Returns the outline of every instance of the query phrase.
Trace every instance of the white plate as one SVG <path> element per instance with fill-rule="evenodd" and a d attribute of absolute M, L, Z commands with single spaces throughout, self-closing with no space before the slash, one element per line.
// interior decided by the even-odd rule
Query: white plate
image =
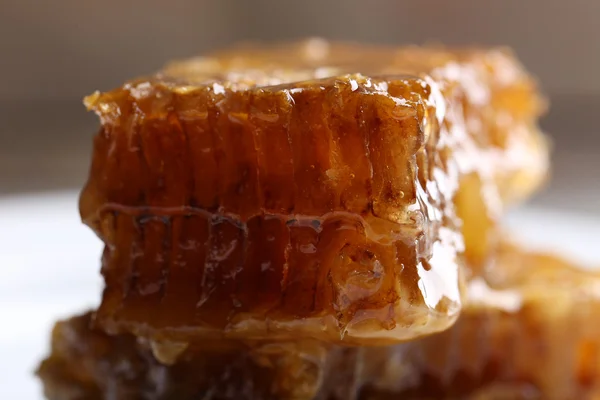
<path fill-rule="evenodd" d="M 51 326 L 55 320 L 92 307 L 98 302 L 102 285 L 99 275 L 99 264 L 101 244 L 90 230 L 81 225 L 77 211 L 77 194 L 72 192 L 0 199 L 0 399 L 41 399 L 41 388 L 33 373 L 39 361 L 47 351 Z M 594 218 L 555 212 L 541 209 L 525 209 L 510 216 L 508 223 L 520 237 L 525 238 L 536 247 L 565 252 L 590 265 L 600 265 L 600 218 Z"/>

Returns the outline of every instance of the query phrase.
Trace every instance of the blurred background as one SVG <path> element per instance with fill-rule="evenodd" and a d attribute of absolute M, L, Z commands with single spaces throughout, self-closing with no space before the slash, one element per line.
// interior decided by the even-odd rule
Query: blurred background
<path fill-rule="evenodd" d="M 109 89 L 132 77 L 154 71 L 168 60 L 197 54 L 242 40 L 281 40 L 312 36 L 379 43 L 403 44 L 437 42 L 453 45 L 472 44 L 512 46 L 529 70 L 539 78 L 542 87 L 551 100 L 552 107 L 542 124 L 555 141 L 553 183 L 534 200 L 545 205 L 587 212 L 600 212 L 600 160 L 600 138 L 595 123 L 600 107 L 600 3 L 594 0 L 508 0 L 500 1 L 456 0 L 403 1 L 399 0 L 275 1 L 130 0 L 93 2 L 76 0 L 1 0 L 0 5 L 0 159 L 0 195 L 80 187 L 87 172 L 91 140 L 97 125 L 95 117 L 84 110 L 80 99 L 95 90 Z"/>

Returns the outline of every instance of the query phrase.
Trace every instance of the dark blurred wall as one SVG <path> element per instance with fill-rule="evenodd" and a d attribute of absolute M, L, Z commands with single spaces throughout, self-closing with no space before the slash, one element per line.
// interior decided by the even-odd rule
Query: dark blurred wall
<path fill-rule="evenodd" d="M 223 0 L 111 0 L 97 1 L 75 0 L 0 0 L 0 70 L 3 81 L 0 87 L 0 99 L 77 98 L 97 88 L 107 89 L 134 75 L 150 72 L 160 67 L 165 60 L 195 54 L 239 40 L 249 39 L 276 40 L 316 35 L 340 39 L 393 43 L 423 43 L 427 41 L 439 41 L 450 44 L 505 44 L 514 47 L 524 62 L 541 80 L 549 93 L 600 93 L 600 1 L 594 0 L 420 0 L 329 1 Z"/>

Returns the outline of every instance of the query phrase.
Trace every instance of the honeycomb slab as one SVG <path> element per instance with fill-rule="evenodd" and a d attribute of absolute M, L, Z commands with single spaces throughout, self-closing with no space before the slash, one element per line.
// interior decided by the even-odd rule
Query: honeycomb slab
<path fill-rule="evenodd" d="M 503 255 L 487 283 L 482 279 L 474 280 L 469 287 L 470 301 L 455 325 L 447 331 L 407 343 L 388 347 L 346 347 L 310 341 L 252 343 L 248 342 L 198 342 L 183 350 L 172 345 L 171 352 L 178 355 L 166 363 L 157 361 L 169 353 L 168 346 L 158 352 L 144 339 L 128 334 L 112 336 L 90 328 L 90 314 L 59 322 L 54 329 L 51 354 L 39 369 L 49 399 L 68 400 L 81 398 L 118 399 L 366 399 L 401 398 L 405 399 L 448 398 L 483 399 L 560 399 L 593 398 L 599 394 L 600 362 L 600 294 L 598 290 L 600 274 L 576 268 L 555 257 L 522 251 L 510 246 L 502 249 Z"/>
<path fill-rule="evenodd" d="M 527 196 L 544 178 L 547 149 L 535 123 L 543 105 L 530 78 L 509 54 L 500 50 L 384 49 L 311 41 L 282 47 L 249 47 L 172 64 L 153 76 L 132 81 L 115 90 L 89 96 L 85 103 L 99 115 L 103 126 L 95 139 L 92 168 L 79 205 L 83 219 L 106 242 L 102 270 L 107 284 L 97 322 L 110 333 L 129 332 L 156 340 L 191 341 L 198 337 L 264 339 L 314 338 L 336 343 L 381 344 L 405 341 L 448 328 L 458 318 L 463 290 L 462 251 L 473 266 L 484 265 L 494 239 L 495 221 L 504 206 Z"/>

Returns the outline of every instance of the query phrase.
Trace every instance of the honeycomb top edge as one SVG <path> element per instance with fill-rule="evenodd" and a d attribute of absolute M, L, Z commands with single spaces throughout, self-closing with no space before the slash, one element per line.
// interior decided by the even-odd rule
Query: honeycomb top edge
<path fill-rule="evenodd" d="M 88 109 L 92 108 L 120 91 L 134 89 L 134 94 L 143 95 L 155 87 L 162 86 L 172 93 L 184 94 L 204 88 L 219 93 L 242 91 L 278 91 L 305 90 L 342 81 L 355 86 L 363 80 L 366 86 L 371 80 L 382 82 L 397 80 L 426 80 L 436 82 L 444 80 L 477 81 L 476 76 L 483 74 L 490 80 L 487 84 L 498 87 L 525 85 L 531 93 L 536 93 L 536 84 L 509 50 L 504 48 L 447 48 L 440 46 L 412 46 L 398 47 L 326 41 L 318 38 L 303 41 L 265 45 L 239 45 L 203 56 L 171 62 L 154 75 L 131 80 L 120 88 L 104 93 L 97 92 L 86 98 L 85 103 Z M 386 87 L 378 87 L 380 92 L 386 92 Z"/>

